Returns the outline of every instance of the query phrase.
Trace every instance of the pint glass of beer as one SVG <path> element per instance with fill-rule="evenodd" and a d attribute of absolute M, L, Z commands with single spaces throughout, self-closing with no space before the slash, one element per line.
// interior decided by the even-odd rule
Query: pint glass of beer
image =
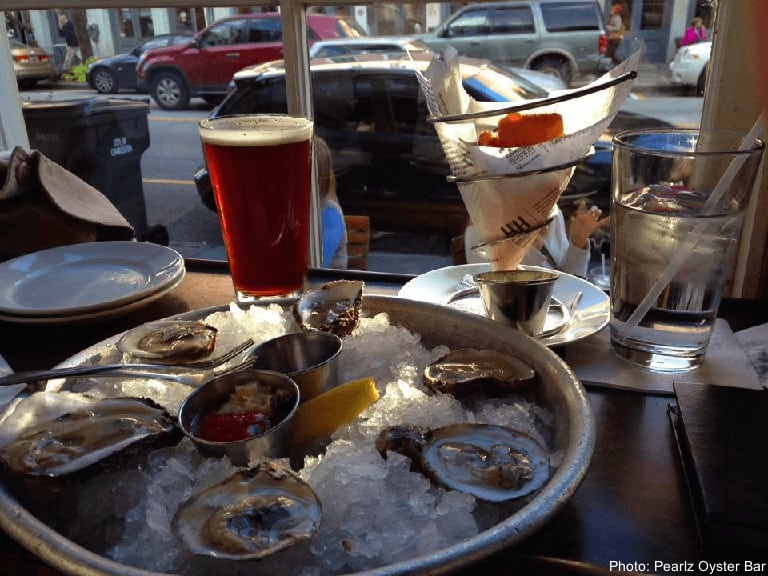
<path fill-rule="evenodd" d="M 311 176 L 311 144 L 314 124 L 309 119 L 280 115 L 235 115 L 200 121 L 199 131 L 217 205 L 232 278 L 238 302 L 274 301 L 295 295 L 302 289 L 308 265 L 308 252 Z"/>

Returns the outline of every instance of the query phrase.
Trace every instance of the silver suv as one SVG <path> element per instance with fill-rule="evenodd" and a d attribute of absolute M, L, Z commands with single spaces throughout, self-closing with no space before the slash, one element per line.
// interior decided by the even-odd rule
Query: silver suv
<path fill-rule="evenodd" d="M 595 0 L 515 0 L 504 2 L 484 2 L 466 6 L 454 13 L 433 32 L 419 36 L 429 47 L 440 51 L 450 45 L 463 55 L 491 60 L 500 65 L 525 67 L 555 75 L 569 83 L 580 74 L 594 74 L 608 69 L 608 59 L 604 57 L 607 40 L 600 9 Z"/>

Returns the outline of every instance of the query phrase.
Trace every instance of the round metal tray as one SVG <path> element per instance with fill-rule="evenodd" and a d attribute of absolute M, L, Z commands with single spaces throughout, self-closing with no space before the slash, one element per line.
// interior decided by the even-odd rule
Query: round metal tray
<path fill-rule="evenodd" d="M 586 392 L 569 367 L 550 349 L 522 333 L 478 316 L 457 311 L 438 305 L 385 296 L 365 296 L 362 310 L 367 314 L 388 313 L 392 324 L 402 326 L 421 335 L 423 344 L 429 348 L 441 344 L 454 348 L 489 348 L 511 353 L 528 362 L 540 375 L 541 384 L 537 401 L 554 413 L 556 425 L 553 451 L 561 451 L 562 459 L 548 482 L 530 502 L 503 521 L 473 537 L 430 554 L 360 573 L 365 575 L 428 574 L 456 570 L 523 540 L 538 530 L 570 499 L 586 473 L 594 450 L 595 436 L 594 421 Z M 67 574 L 80 575 L 160 576 L 160 573 L 148 571 L 121 564 L 89 551 L 67 539 L 26 510 L 9 492 L 5 483 L 0 478 L 0 528 L 52 567 Z M 62 363 L 67 366 L 77 365 L 116 342 L 119 334 L 85 350 Z M 176 317 L 187 319 L 200 319 L 215 311 L 228 309 L 223 306 L 187 312 Z"/>

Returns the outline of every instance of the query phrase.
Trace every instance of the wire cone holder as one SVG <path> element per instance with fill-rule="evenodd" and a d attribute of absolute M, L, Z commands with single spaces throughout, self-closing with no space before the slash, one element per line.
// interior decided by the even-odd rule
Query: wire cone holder
<path fill-rule="evenodd" d="M 517 267 L 539 230 L 551 222 L 553 209 L 569 182 L 577 164 L 593 152 L 592 144 L 605 132 L 630 92 L 637 74 L 635 70 L 641 55 L 640 50 L 586 87 L 556 93 L 545 99 L 503 103 L 477 102 L 464 91 L 459 70 L 459 56 L 450 48 L 434 59 L 419 80 L 430 114 L 428 120 L 434 124 L 451 169 L 449 180 L 457 183 L 464 203 L 481 241 L 473 250 L 489 261 L 494 270 L 508 270 Z M 565 136 L 533 146 L 502 148 L 477 145 L 478 135 L 482 130 L 493 130 L 505 114 L 530 110 L 561 114 Z"/>

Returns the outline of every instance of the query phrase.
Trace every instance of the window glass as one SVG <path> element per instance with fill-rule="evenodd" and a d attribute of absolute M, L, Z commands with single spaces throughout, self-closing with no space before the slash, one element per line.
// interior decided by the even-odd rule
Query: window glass
<path fill-rule="evenodd" d="M 248 42 L 279 42 L 282 38 L 281 22 L 279 18 L 268 18 L 266 19 L 252 19 L 247 23 L 249 32 Z"/>
<path fill-rule="evenodd" d="M 149 40 L 142 45 L 142 50 L 149 50 L 168 45 L 168 38 L 155 38 L 150 40 Z"/>
<path fill-rule="evenodd" d="M 244 23 L 240 20 L 231 20 L 216 25 L 207 30 L 202 40 L 202 46 L 219 46 L 236 44 L 245 41 L 243 34 Z"/>
<path fill-rule="evenodd" d="M 351 0 L 339 0 L 334 5 L 308 6 L 308 45 L 320 40 L 342 41 L 359 35 L 381 38 L 419 37 L 439 51 L 450 45 L 480 64 L 464 70 L 463 85 L 470 97 L 483 102 L 514 102 L 543 97 L 550 91 L 587 84 L 599 74 L 601 28 L 611 5 L 619 1 L 628 33 L 617 54 L 625 59 L 642 40 L 646 47 L 642 80 L 658 76 L 664 98 L 675 98 L 675 104 L 650 110 L 657 94 L 646 92 L 644 98 L 630 99 L 614 127 L 657 126 L 664 124 L 692 125 L 703 100 L 694 87 L 670 87 L 669 63 L 674 57 L 676 37 L 681 35 L 694 11 L 713 25 L 709 0 L 557 0 L 545 3 L 513 2 L 493 5 L 475 0 L 464 3 L 355 3 Z M 177 93 L 185 102 L 177 109 L 162 108 L 152 90 L 161 87 L 173 98 L 176 76 L 167 74 L 159 82 L 147 81 L 144 95 L 121 80 L 118 94 L 99 94 L 84 84 L 78 96 L 130 98 L 140 95 L 149 102 L 148 126 L 150 146 L 141 155 L 141 176 L 149 224 L 166 226 L 172 246 L 188 256 L 225 258 L 217 215 L 204 201 L 199 175 L 205 169 L 195 123 L 213 114 L 269 112 L 287 113 L 286 80 L 282 65 L 269 63 L 284 57 L 279 42 L 284 39 L 278 6 L 150 7 L 151 0 L 136 8 L 90 8 L 70 11 L 84 25 L 97 21 L 101 34 L 91 47 L 100 58 L 129 51 L 147 37 L 182 31 L 193 33 L 211 25 L 200 43 L 206 46 L 227 46 L 240 42 L 272 44 L 247 55 L 241 44 L 238 50 L 183 50 L 188 71 Z M 372 252 L 405 254 L 427 269 L 453 263 L 449 240 L 462 233 L 467 217 L 456 185 L 445 180 L 449 169 L 416 79 L 416 70 L 430 59 L 428 54 L 393 52 L 381 45 L 364 49 L 338 45 L 338 57 L 313 61 L 311 97 L 317 130 L 330 144 L 344 213 L 370 215 L 372 226 Z M 50 51 L 60 68 L 67 52 L 57 33 L 54 14 L 44 4 L 17 17 L 40 46 Z M 580 69 L 570 77 L 563 60 L 551 54 L 528 60 L 534 48 L 526 42 L 533 36 L 562 35 L 558 48 L 572 51 Z M 596 171 L 589 182 L 572 187 L 593 203 L 608 185 L 609 174 L 595 184 Z M 411 272 L 402 258 L 386 267 L 378 257 L 368 259 L 371 270 Z M 202 78 L 230 66 L 244 77 L 235 85 L 230 71 L 204 83 Z M 62 98 L 73 97 L 65 83 L 39 86 L 60 93 Z M 446 37 L 433 37 L 444 22 L 451 22 Z M 249 13 L 268 13 L 270 18 L 245 18 Z M 82 59 L 89 59 L 88 45 L 82 45 Z M 240 52 L 242 60 L 234 63 L 234 52 Z M 22 91 L 22 100 L 36 95 Z"/>
<path fill-rule="evenodd" d="M 492 24 L 491 33 L 508 33 L 512 34 L 531 33 L 535 32 L 535 29 L 532 10 L 527 6 L 520 6 L 497 9 L 492 12 Z"/>
<path fill-rule="evenodd" d="M 526 100 L 545 97 L 548 93 L 544 89 L 528 80 L 517 71 L 513 70 L 509 71 L 496 66 L 487 64 L 482 66 L 474 67 L 471 73 L 467 73 L 464 79 L 464 87 L 468 94 L 477 100 L 485 102 L 502 101 L 516 102 Z"/>
<path fill-rule="evenodd" d="M 252 113 L 287 113 L 287 107 L 284 75 L 277 78 L 269 78 L 253 83 L 236 91 L 225 101 L 217 112 L 217 115 L 222 115 Z"/>
<path fill-rule="evenodd" d="M 595 30 L 599 28 L 599 18 L 596 17 L 596 6 L 590 2 L 588 3 L 545 3 L 541 5 L 541 13 L 547 30 L 551 32 L 564 31 Z"/>
<path fill-rule="evenodd" d="M 387 102 L 392 111 L 395 130 L 399 133 L 412 133 L 414 125 L 416 121 L 417 103 L 419 99 L 420 90 L 416 76 L 413 74 L 396 74 L 388 78 L 385 85 Z"/>
<path fill-rule="evenodd" d="M 134 37 L 133 18 L 133 13 L 132 9 L 120 9 L 120 32 L 123 37 Z"/>
<path fill-rule="evenodd" d="M 490 11 L 486 10 L 472 10 L 456 18 L 450 25 L 448 32 L 450 37 L 472 36 L 489 33 L 491 27 L 489 19 Z"/>
<path fill-rule="evenodd" d="M 141 34 L 142 37 L 147 38 L 153 37 L 155 33 L 154 28 L 154 24 L 150 9 L 146 8 L 141 8 L 143 9 L 139 9 L 139 18 Z"/>
<path fill-rule="evenodd" d="M 312 91 L 316 125 L 340 130 L 349 128 L 354 119 L 351 109 L 354 101 L 353 88 L 351 79 L 352 73 L 347 73 L 330 72 L 322 74 L 314 74 L 312 78 Z"/>
<path fill-rule="evenodd" d="M 666 0 L 643 0 L 641 16 L 641 29 L 646 30 L 654 30 L 662 28 L 664 17 Z"/>
<path fill-rule="evenodd" d="M 336 25 L 338 30 L 338 35 L 341 37 L 355 37 L 366 36 L 365 30 L 353 20 L 349 18 L 339 19 Z"/>

